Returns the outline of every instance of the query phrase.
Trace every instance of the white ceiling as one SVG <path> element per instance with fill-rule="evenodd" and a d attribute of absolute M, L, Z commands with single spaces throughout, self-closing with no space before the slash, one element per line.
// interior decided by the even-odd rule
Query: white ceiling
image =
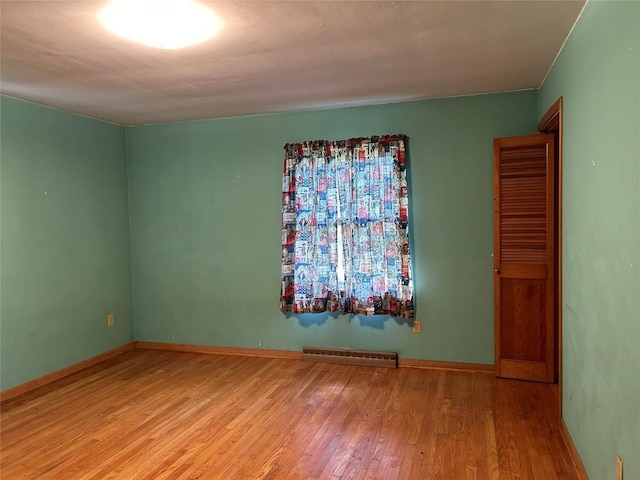
<path fill-rule="evenodd" d="M 141 124 L 369 104 L 535 88 L 539 87 L 582 9 L 584 1 L 360 1 L 202 1 L 221 17 L 225 25 L 220 33 L 208 42 L 180 50 L 158 50 L 115 37 L 103 28 L 96 18 L 105 1 L 83 0 L 0 0 L 0 90 L 5 94 L 125 125 Z"/>

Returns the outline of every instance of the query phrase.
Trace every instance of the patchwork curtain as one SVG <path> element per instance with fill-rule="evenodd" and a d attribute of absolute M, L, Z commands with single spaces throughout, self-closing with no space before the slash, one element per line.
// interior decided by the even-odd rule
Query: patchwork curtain
<path fill-rule="evenodd" d="M 412 280 L 408 230 L 409 219 L 405 140 L 403 135 L 334 141 L 312 141 L 285 145 L 282 203 L 282 281 L 280 306 L 282 311 L 299 313 L 335 311 L 365 315 L 384 314 L 409 318 L 414 317 Z"/>

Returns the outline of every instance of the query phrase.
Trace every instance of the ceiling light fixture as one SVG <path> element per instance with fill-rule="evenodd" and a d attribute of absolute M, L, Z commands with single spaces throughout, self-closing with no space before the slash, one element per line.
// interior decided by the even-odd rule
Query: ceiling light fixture
<path fill-rule="evenodd" d="M 113 0 L 100 11 L 100 18 L 103 24 L 112 32 L 123 37 L 152 47 L 166 49 L 177 49 L 205 41 L 219 31 L 221 23 L 212 11 L 201 5 L 189 0 Z"/>

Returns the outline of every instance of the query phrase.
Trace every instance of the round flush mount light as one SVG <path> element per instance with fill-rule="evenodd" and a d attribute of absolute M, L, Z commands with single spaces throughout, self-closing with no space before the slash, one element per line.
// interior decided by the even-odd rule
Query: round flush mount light
<path fill-rule="evenodd" d="M 219 31 L 221 23 L 212 11 L 201 5 L 189 0 L 113 0 L 100 11 L 100 20 L 111 31 L 120 36 L 152 47 L 166 49 L 177 49 L 205 41 Z"/>

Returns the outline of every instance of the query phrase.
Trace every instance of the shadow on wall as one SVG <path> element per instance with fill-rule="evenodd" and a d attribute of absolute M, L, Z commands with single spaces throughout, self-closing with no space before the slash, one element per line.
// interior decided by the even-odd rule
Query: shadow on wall
<path fill-rule="evenodd" d="M 301 314 L 285 313 L 286 318 L 296 318 L 300 326 L 307 328 L 311 326 L 319 326 L 325 324 L 329 318 L 337 319 L 342 319 L 349 323 L 357 319 L 360 326 L 370 327 L 381 330 L 385 330 L 385 323 L 390 320 L 394 321 L 399 325 L 403 325 L 412 326 L 412 320 L 387 315 L 373 315 L 369 316 L 357 315 L 344 315 L 337 312 L 323 312 L 321 313 L 309 313 Z"/>

